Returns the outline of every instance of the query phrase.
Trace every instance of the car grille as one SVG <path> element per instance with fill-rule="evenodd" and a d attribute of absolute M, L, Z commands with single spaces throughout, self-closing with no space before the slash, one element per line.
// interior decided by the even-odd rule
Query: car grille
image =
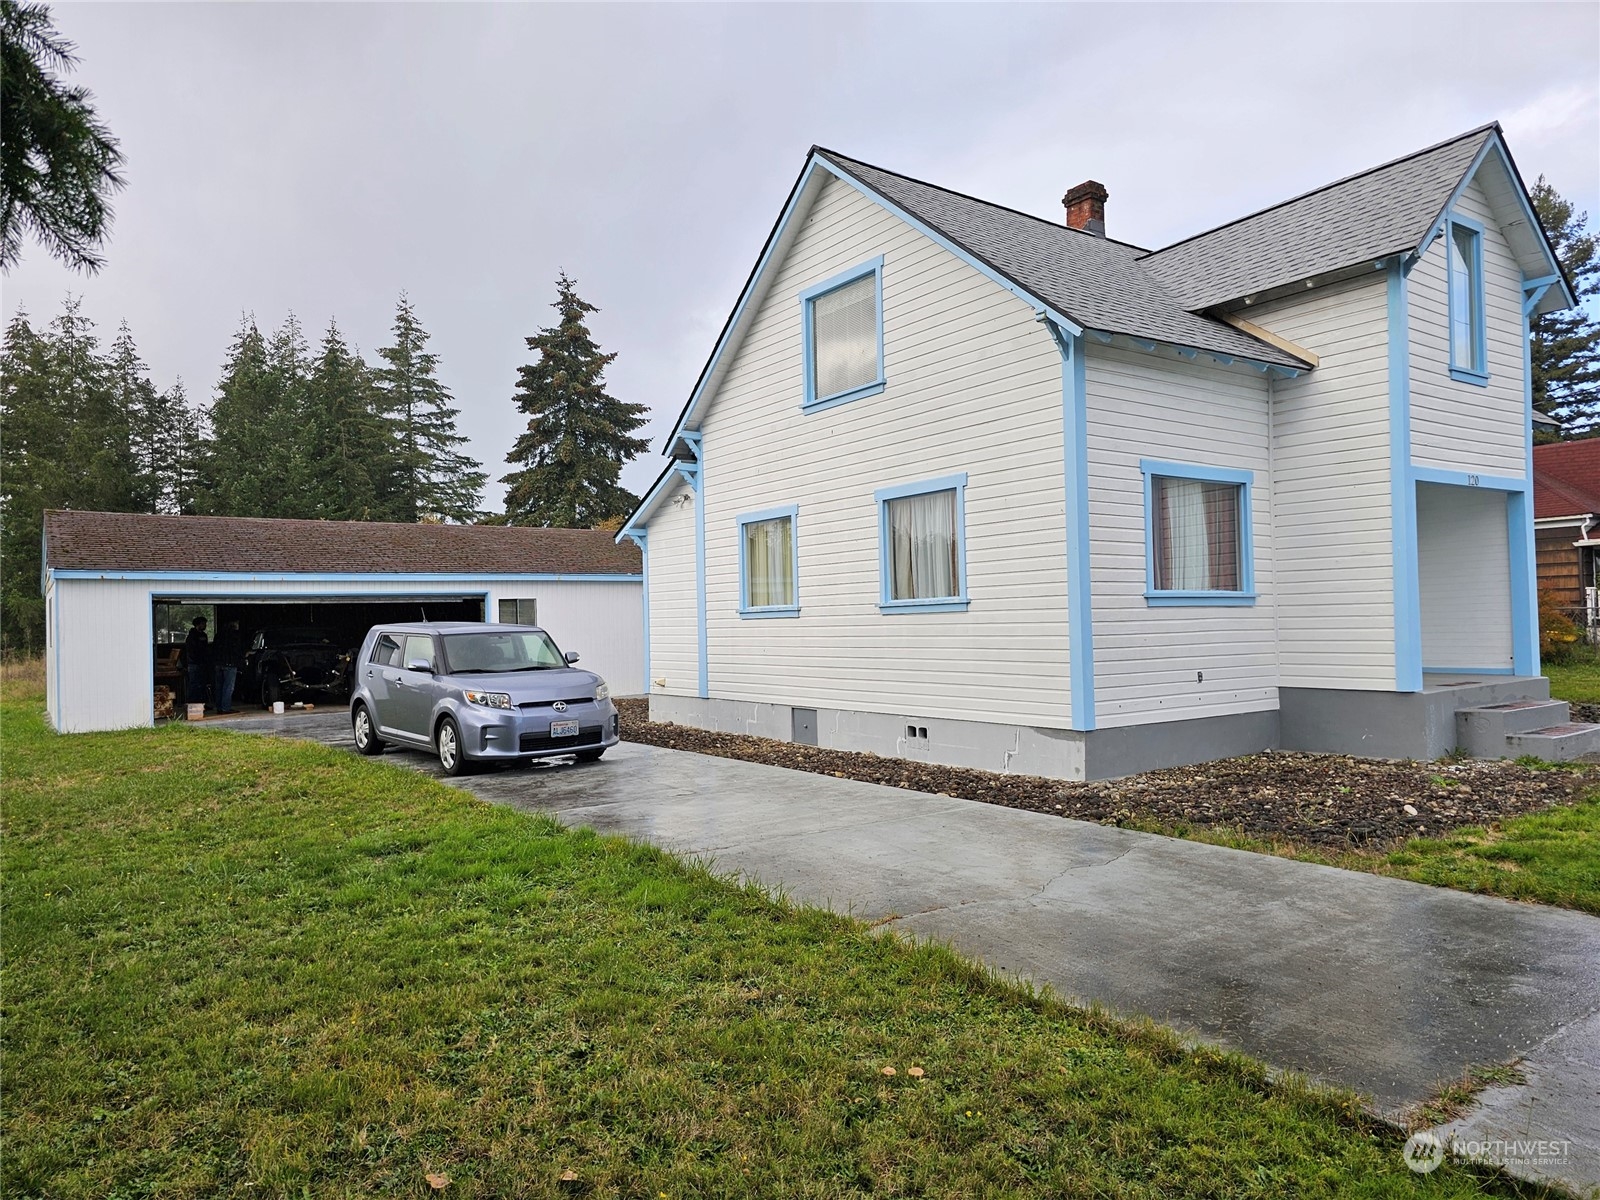
<path fill-rule="evenodd" d="M 560 749 L 577 749 L 598 746 L 603 743 L 603 727 L 599 725 L 581 726 L 577 736 L 554 738 L 548 734 L 524 733 L 519 737 L 519 752 L 529 752 Z"/>
<path fill-rule="evenodd" d="M 551 708 L 558 703 L 563 703 L 570 708 L 580 706 L 595 704 L 593 697 L 578 697 L 561 700 L 550 700 L 532 701 L 519 703 L 517 707 L 524 711 L 531 711 Z"/>

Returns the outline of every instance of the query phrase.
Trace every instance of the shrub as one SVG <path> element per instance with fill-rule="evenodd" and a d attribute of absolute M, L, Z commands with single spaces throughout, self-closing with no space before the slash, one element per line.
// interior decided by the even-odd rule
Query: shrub
<path fill-rule="evenodd" d="M 1562 609 L 1554 592 L 1549 590 L 1541 590 L 1539 594 L 1540 657 L 1548 661 L 1565 661 L 1573 655 L 1575 648 L 1582 638 L 1582 630 Z"/>

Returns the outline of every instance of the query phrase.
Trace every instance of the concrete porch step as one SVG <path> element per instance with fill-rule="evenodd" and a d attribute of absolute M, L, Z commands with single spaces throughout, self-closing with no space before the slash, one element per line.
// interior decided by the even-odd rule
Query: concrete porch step
<path fill-rule="evenodd" d="M 1527 732 L 1508 735 L 1505 740 L 1509 756 L 1533 755 L 1548 761 L 1571 761 L 1588 754 L 1600 752 L 1600 724 L 1578 723 L 1569 722 Z"/>
<path fill-rule="evenodd" d="M 1456 713 L 1457 746 L 1475 757 L 1499 757 L 1505 754 L 1507 737 L 1566 724 L 1570 718 L 1569 706 L 1565 702 L 1535 699 L 1518 699 L 1458 709 Z"/>

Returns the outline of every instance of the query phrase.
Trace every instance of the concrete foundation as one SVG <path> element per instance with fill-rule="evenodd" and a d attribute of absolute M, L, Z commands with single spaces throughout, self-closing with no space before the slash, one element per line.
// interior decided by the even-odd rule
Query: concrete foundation
<path fill-rule="evenodd" d="M 901 714 L 657 694 L 650 696 L 650 719 L 709 730 L 736 733 L 944 765 L 1082 781 L 1107 779 L 1276 749 L 1428 761 L 1453 751 L 1458 746 L 1458 710 L 1519 701 L 1547 701 L 1550 687 L 1543 677 L 1429 676 L 1421 693 L 1403 693 L 1334 689 L 1280 688 L 1278 709 L 1187 720 L 1158 722 L 1088 732 Z"/>

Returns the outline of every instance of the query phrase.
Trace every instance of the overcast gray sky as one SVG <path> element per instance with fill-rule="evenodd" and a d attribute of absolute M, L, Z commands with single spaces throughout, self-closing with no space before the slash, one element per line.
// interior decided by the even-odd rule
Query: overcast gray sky
<path fill-rule="evenodd" d="M 60 4 L 56 25 L 80 46 L 81 71 L 129 161 L 104 272 L 74 276 L 32 247 L 3 286 L 3 308 L 48 320 L 70 290 L 108 338 L 125 317 L 160 386 L 181 375 L 193 398 L 209 399 L 227 342 L 245 310 L 271 328 L 293 309 L 314 341 L 332 315 L 369 357 L 385 341 L 398 291 L 407 289 L 430 333 L 474 453 L 497 478 L 521 422 L 510 401 L 527 334 L 552 321 L 553 278 L 564 268 L 600 311 L 591 325 L 603 347 L 621 354 L 608 375 L 614 395 L 652 406 L 652 453 L 624 471 L 636 492 L 657 473 L 656 450 L 689 391 L 811 143 L 1053 219 L 1067 187 L 1091 176 L 1109 187 L 1109 233 L 1154 247 L 1497 118 L 1529 183 L 1541 173 L 1600 221 L 1600 5 L 792 5 Z"/>

